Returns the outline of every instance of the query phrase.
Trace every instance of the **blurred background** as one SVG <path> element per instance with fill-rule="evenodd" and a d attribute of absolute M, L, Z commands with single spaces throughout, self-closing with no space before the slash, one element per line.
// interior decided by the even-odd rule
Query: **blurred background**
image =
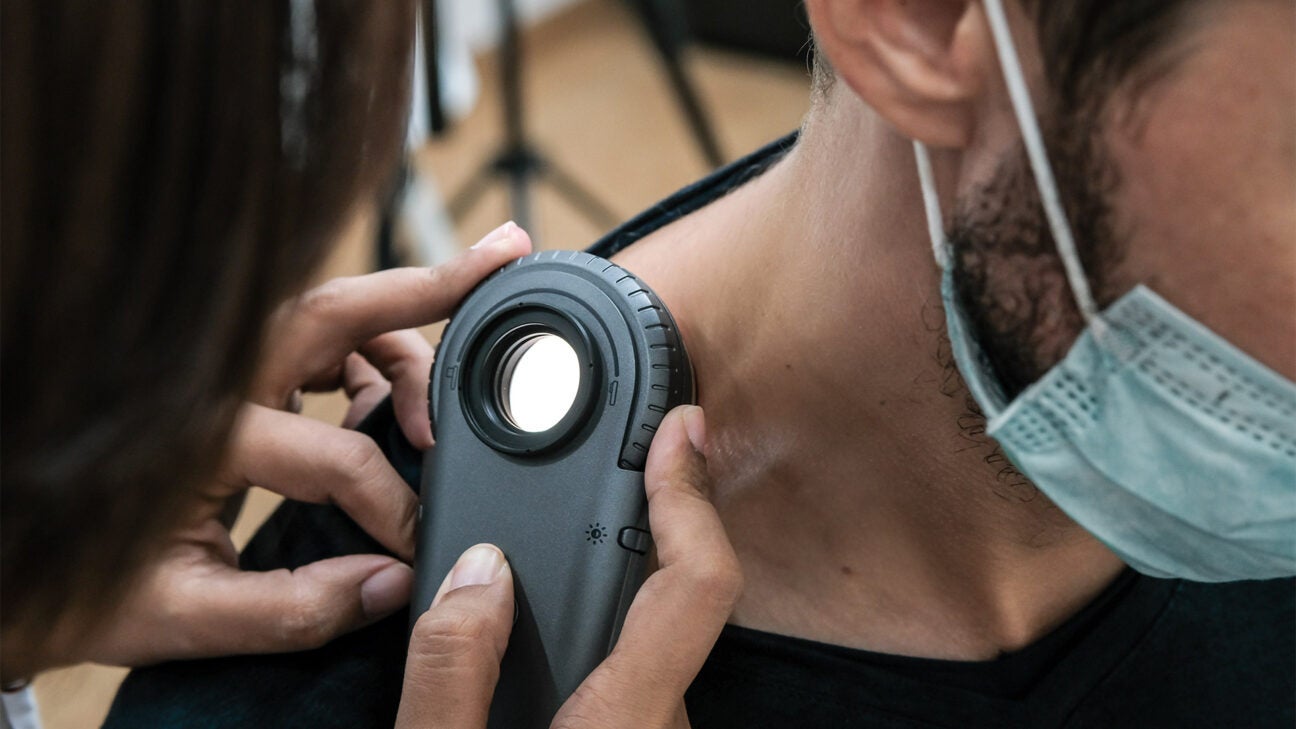
<path fill-rule="evenodd" d="M 357 212 L 320 278 L 357 274 L 392 265 L 434 265 L 511 218 L 528 227 L 540 249 L 584 248 L 619 223 L 708 172 L 796 128 L 809 105 L 808 29 L 799 0 L 435 0 L 423 4 L 421 48 L 407 162 L 382 197 Z M 42 674 L 34 683 L 46 729 L 98 727 L 126 670 L 86 665 Z M 233 533 L 240 548 L 275 506 L 279 497 L 254 489 Z M 332 422 L 340 421 L 346 407 L 341 395 L 308 396 L 305 413 Z M 425 332 L 435 342 L 440 332 L 434 325 Z"/>

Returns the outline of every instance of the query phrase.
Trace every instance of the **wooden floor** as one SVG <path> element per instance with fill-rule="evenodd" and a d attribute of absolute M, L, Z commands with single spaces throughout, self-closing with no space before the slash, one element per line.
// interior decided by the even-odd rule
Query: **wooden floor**
<path fill-rule="evenodd" d="M 539 147 L 624 219 L 707 172 L 707 167 L 689 135 L 652 50 L 634 20 L 616 0 L 590 0 L 526 33 L 526 122 Z M 804 68 L 698 49 L 689 53 L 686 62 L 711 113 L 727 157 L 734 158 L 796 127 L 808 105 L 809 78 Z M 498 145 L 501 132 L 492 57 L 480 59 L 484 95 L 476 110 L 445 137 L 419 153 L 418 165 L 444 193 L 456 192 Z M 99 725 L 125 670 L 88 665 L 50 672 L 36 679 L 36 689 L 47 729 L 80 729 Z M 532 231 L 542 248 L 581 248 L 604 232 L 542 185 L 536 195 L 536 222 Z M 360 214 L 324 271 L 327 277 L 364 272 L 370 264 L 371 214 Z M 460 243 L 466 246 L 510 217 L 504 188 L 495 185 L 457 229 Z M 235 544 L 243 545 L 279 499 L 255 490 L 235 531 Z M 339 395 L 308 399 L 306 413 L 335 423 L 345 408 Z"/>

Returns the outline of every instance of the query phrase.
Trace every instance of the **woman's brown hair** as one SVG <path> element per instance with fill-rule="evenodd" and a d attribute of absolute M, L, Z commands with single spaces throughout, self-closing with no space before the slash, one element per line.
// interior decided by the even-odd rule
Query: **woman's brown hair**
<path fill-rule="evenodd" d="M 0 580 L 3 634 L 31 647 L 57 619 L 102 614 L 205 477 L 220 464 L 238 403 L 250 385 L 268 312 L 312 275 L 353 203 L 390 173 L 404 136 L 414 21 L 412 2 L 357 0 L 144 1 L 123 3 L 5 0 L 3 16 L 0 234 L 3 238 L 0 347 Z"/>

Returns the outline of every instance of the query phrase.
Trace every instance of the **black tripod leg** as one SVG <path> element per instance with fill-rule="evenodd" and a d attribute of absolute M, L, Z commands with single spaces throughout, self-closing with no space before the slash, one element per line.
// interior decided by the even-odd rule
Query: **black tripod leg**
<path fill-rule="evenodd" d="M 401 261 L 395 247 L 395 229 L 406 189 L 410 183 L 411 171 L 409 157 L 404 155 L 386 194 L 382 197 L 380 218 L 376 238 L 375 261 L 377 271 L 401 266 Z"/>
<path fill-rule="evenodd" d="M 508 176 L 510 204 L 514 222 L 528 230 L 532 221 L 531 201 L 528 187 L 529 179 L 534 169 L 534 163 L 528 151 L 524 115 L 524 93 L 522 77 L 522 43 L 515 0 L 497 0 L 497 11 L 501 21 L 500 76 L 503 99 L 502 109 L 508 149 L 499 161 L 499 170 Z"/>
<path fill-rule="evenodd" d="M 602 231 L 610 230 L 622 222 L 618 215 L 605 205 L 573 177 L 548 160 L 536 169 L 542 177 L 547 177 L 557 193 Z"/>
<path fill-rule="evenodd" d="M 695 139 L 707 162 L 714 167 L 720 167 L 725 161 L 712 126 L 701 104 L 699 96 L 691 80 L 684 70 L 680 57 L 682 30 L 671 28 L 669 11 L 663 4 L 663 0 L 630 0 L 636 9 L 667 72 L 668 79 Z"/>
<path fill-rule="evenodd" d="M 677 56 L 671 56 L 667 62 L 668 73 L 688 122 L 694 133 L 695 138 L 707 162 L 713 167 L 719 167 L 724 164 L 724 157 L 709 121 L 704 112 L 689 79 L 684 73 Z"/>
<path fill-rule="evenodd" d="M 512 218 L 516 224 L 526 230 L 531 231 L 532 215 L 530 182 L 535 177 L 541 162 L 525 149 L 519 149 L 506 154 L 496 162 L 496 174 L 503 174 L 507 177 Z"/>
<path fill-rule="evenodd" d="M 427 88 L 430 134 L 434 136 L 439 135 L 447 129 L 448 123 L 442 103 L 439 69 L 439 35 L 440 29 L 437 8 L 437 0 L 423 0 L 419 9 L 423 42 L 425 75 Z"/>
<path fill-rule="evenodd" d="M 524 174 L 514 174 L 510 179 L 510 205 L 514 222 L 525 230 L 530 231 L 532 219 L 531 198 L 527 180 Z"/>
<path fill-rule="evenodd" d="M 525 132 L 521 70 L 521 38 L 517 23 L 515 0 L 496 0 L 501 23 L 500 74 L 501 108 L 506 136 L 506 141 L 502 151 L 475 174 L 450 200 L 446 211 L 457 224 L 479 200 L 496 176 L 507 179 L 513 221 L 529 231 L 532 224 L 533 202 L 530 183 L 540 177 L 548 176 L 556 191 L 569 203 L 601 229 L 612 228 L 620 222 L 618 216 L 566 173 L 554 167 L 529 145 Z"/>
<path fill-rule="evenodd" d="M 477 203 L 488 189 L 497 173 L 495 166 L 488 163 L 478 170 L 450 200 L 447 205 L 447 212 L 453 222 L 458 224 Z"/>

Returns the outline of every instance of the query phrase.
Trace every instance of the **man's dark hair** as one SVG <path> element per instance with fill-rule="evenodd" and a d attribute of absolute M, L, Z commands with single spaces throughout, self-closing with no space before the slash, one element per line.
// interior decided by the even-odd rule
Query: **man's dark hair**
<path fill-rule="evenodd" d="M 3 6 L 2 258 L 2 547 L 3 633 L 34 646 L 57 620 L 105 614 L 148 550 L 192 501 L 199 478 L 210 477 L 223 457 L 238 403 L 250 385 L 269 311 L 313 274 L 354 201 L 389 175 L 403 139 L 414 21 L 412 3 L 367 0 L 218 2 L 166 0 L 119 3 L 6 0 Z"/>
<path fill-rule="evenodd" d="M 1186 14 L 1202 0 L 1021 0 L 1034 19 L 1050 97 L 1050 106 L 1058 112 L 1089 110 L 1106 102 L 1117 87 L 1155 74 L 1163 65 L 1166 51 L 1181 32 Z"/>

